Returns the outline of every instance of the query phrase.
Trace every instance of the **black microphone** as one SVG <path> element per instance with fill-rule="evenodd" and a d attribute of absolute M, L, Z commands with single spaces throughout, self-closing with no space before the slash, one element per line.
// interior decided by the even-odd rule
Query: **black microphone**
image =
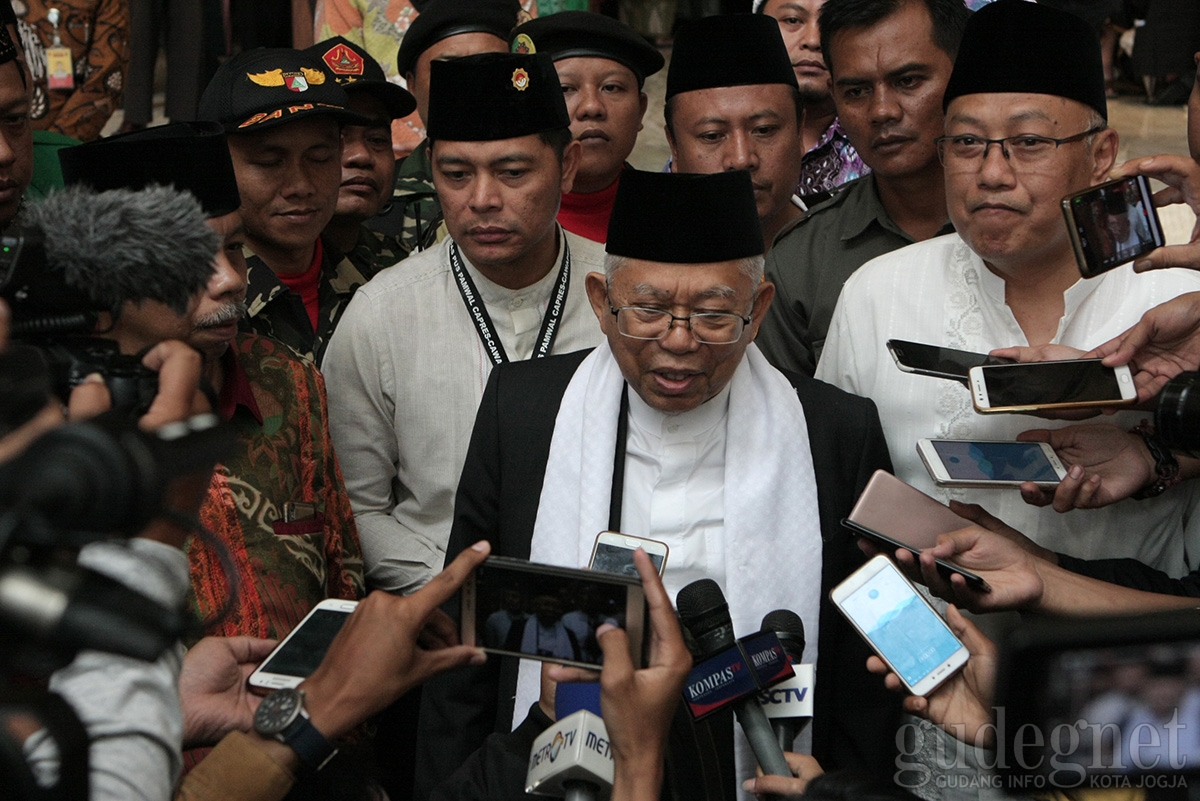
<path fill-rule="evenodd" d="M 719 586 L 715 581 L 706 578 L 694 582 L 681 589 L 677 597 L 677 609 L 684 627 L 692 637 L 693 654 L 698 661 L 711 657 L 719 652 L 736 646 L 732 623 L 727 604 Z M 749 742 L 758 763 L 765 774 L 791 777 L 792 773 L 780 748 L 773 730 L 754 693 L 735 702 L 734 709 L 738 721 Z"/>
<path fill-rule="evenodd" d="M 795 665 L 801 663 L 805 646 L 805 638 L 803 621 L 797 614 L 790 610 L 783 609 L 770 612 L 762 620 L 760 632 L 774 632 L 779 639 L 790 661 Z M 781 750 L 790 751 L 794 748 L 794 741 L 809 719 L 804 717 L 777 717 L 770 720 Z"/>

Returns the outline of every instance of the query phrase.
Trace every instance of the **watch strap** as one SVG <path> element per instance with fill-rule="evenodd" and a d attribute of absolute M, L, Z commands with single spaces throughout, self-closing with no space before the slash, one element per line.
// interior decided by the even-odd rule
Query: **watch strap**
<path fill-rule="evenodd" d="M 314 772 L 320 770 L 337 752 L 337 747 L 324 736 L 311 722 L 307 713 L 302 710 L 300 715 L 288 729 L 279 735 L 279 739 L 293 750 L 306 769 Z"/>

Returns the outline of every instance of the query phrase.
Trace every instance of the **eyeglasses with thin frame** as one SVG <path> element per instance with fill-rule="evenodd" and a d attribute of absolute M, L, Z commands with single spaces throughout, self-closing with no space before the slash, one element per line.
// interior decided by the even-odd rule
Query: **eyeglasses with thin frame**
<path fill-rule="evenodd" d="M 939 137 L 935 140 L 940 161 L 944 167 L 952 169 L 976 169 L 985 161 L 991 145 L 999 145 L 1002 155 L 1014 169 L 1035 167 L 1046 160 L 1061 145 L 1079 142 L 1104 130 L 1108 126 L 1097 126 L 1078 134 L 1063 139 L 1030 134 L 1024 134 L 995 139 L 991 139 L 971 134 L 948 135 Z"/>
<path fill-rule="evenodd" d="M 663 309 L 629 306 L 613 308 L 610 300 L 610 312 L 616 317 L 618 332 L 628 338 L 646 341 L 660 340 L 666 337 L 676 322 L 686 322 L 689 331 L 698 342 L 712 345 L 732 344 L 740 340 L 746 326 L 753 318 L 730 312 L 697 312 L 684 316 L 677 316 Z"/>

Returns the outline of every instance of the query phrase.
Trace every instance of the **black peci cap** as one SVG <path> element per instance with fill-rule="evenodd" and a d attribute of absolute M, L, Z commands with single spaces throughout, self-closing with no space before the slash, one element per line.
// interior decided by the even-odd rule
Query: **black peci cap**
<path fill-rule="evenodd" d="M 570 122 L 558 77 L 551 58 L 546 54 L 523 55 L 504 53 L 486 53 L 433 63 L 431 68 L 429 109 L 426 127 L 429 140 L 474 141 L 491 141 L 515 138 L 568 127 Z"/>
<path fill-rule="evenodd" d="M 303 51 L 320 59 L 338 84 L 349 94 L 361 92 L 374 96 L 385 105 L 391 118 L 396 119 L 406 116 L 416 109 L 416 99 L 405 89 L 388 81 L 382 67 L 366 50 L 343 37 L 338 36 L 317 43 Z"/>
<path fill-rule="evenodd" d="M 621 174 L 607 234 L 606 252 L 618 256 L 664 263 L 713 263 L 764 255 L 764 246 L 750 174 L 744 170 L 705 174 L 659 173 L 627 169 Z"/>
<path fill-rule="evenodd" d="M 517 25 L 520 6 L 517 0 L 432 0 L 419 14 L 409 27 L 400 45 L 397 56 L 397 69 L 401 76 L 413 70 L 421 54 L 432 45 L 448 37 L 464 33 L 481 32 L 492 34 L 507 42 L 511 30 Z"/>
<path fill-rule="evenodd" d="M 257 131 L 314 115 L 330 116 L 343 123 L 365 125 L 368 119 L 348 110 L 348 98 L 319 57 L 305 52 L 286 48 L 258 48 L 242 52 L 218 68 L 201 97 L 198 112 L 199 118 L 220 123 L 229 133 Z"/>
<path fill-rule="evenodd" d="M 777 22 L 771 17 L 753 14 L 733 14 L 707 17 L 680 25 L 674 41 L 672 59 L 667 75 L 666 99 L 683 92 L 719 87 L 767 84 L 784 84 L 797 87 L 797 80 Z"/>
<path fill-rule="evenodd" d="M 66 186 L 85 185 L 99 192 L 117 189 L 139 190 L 151 185 L 172 185 L 175 189 L 193 193 L 210 219 L 237 211 L 241 204 L 235 174 L 223 128 L 216 122 L 180 122 L 115 136 L 59 150 L 58 156 Z"/>
<path fill-rule="evenodd" d="M 973 14 L 967 22 L 952 73 L 943 97 L 943 110 L 955 98 L 965 95 L 983 93 L 1027 93 L 1052 95 L 1078 101 L 1094 109 L 1107 121 L 1107 106 L 1100 43 L 1094 30 L 1082 19 L 1070 13 L 1024 0 L 997 0 Z"/>
<path fill-rule="evenodd" d="M 661 53 L 633 30 L 615 19 L 600 14 L 584 11 L 564 11 L 526 22 L 513 30 L 511 48 L 514 53 L 549 53 L 554 60 L 576 57 L 599 57 L 615 61 L 629 68 L 635 74 L 640 87 L 646 78 L 661 70 L 665 62 Z"/>

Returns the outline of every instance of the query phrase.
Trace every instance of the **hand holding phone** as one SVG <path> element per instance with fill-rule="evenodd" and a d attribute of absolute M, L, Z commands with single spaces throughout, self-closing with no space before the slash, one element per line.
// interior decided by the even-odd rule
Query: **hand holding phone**
<path fill-rule="evenodd" d="M 597 535 L 588 569 L 630 576 L 637 576 L 638 572 L 632 556 L 641 547 L 647 554 L 660 577 L 662 577 L 669 551 L 667 544 L 660 541 L 628 535 L 612 531 L 605 531 Z"/>
<path fill-rule="evenodd" d="M 989 488 L 1004 487 L 1018 487 L 1023 483 L 1032 482 L 1045 487 L 1053 488 L 1066 477 L 1066 470 L 1052 447 L 1045 442 L 981 441 L 941 439 L 920 439 L 917 444 L 917 450 L 931 477 L 939 486 Z"/>
<path fill-rule="evenodd" d="M 932 692 L 967 662 L 968 650 L 933 608 L 886 556 L 877 555 L 830 592 L 833 603 L 912 694 L 924 696 Z"/>
<path fill-rule="evenodd" d="M 1147 178 L 1139 175 L 1101 184 L 1067 196 L 1061 204 L 1081 276 L 1091 278 L 1148 254 L 1166 243 Z"/>
<path fill-rule="evenodd" d="M 357 601 L 337 599 L 326 599 L 317 604 L 270 654 L 249 677 L 248 682 L 251 686 L 266 689 L 292 688 L 297 686 L 319 666 L 329 647 L 349 616 L 359 606 Z"/>

